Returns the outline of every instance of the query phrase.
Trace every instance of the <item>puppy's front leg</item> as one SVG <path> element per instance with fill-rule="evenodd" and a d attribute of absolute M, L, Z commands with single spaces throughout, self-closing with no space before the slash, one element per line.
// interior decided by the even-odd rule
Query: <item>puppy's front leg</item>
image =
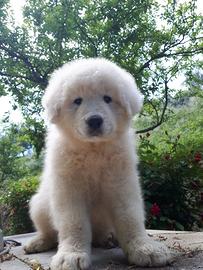
<path fill-rule="evenodd" d="M 147 236 L 144 224 L 144 214 L 142 198 L 139 183 L 135 176 L 128 181 L 123 181 L 117 186 L 117 190 L 113 193 L 112 200 L 112 212 L 114 219 L 117 237 L 120 244 L 129 261 L 129 263 L 144 267 L 145 266 L 162 266 L 166 264 L 170 261 L 170 255 L 169 251 L 167 247 L 161 243 L 154 241 Z"/>
<path fill-rule="evenodd" d="M 68 192 L 66 188 L 56 189 L 54 193 L 54 199 L 52 203 L 52 211 L 54 218 L 54 224 L 58 232 L 59 242 L 58 250 L 57 254 L 53 258 L 51 264 L 51 270 L 82 270 L 90 268 L 90 258 L 91 236 L 91 232 L 89 216 L 85 200 L 81 199 L 84 197 L 74 189 L 70 189 L 70 186 Z"/>

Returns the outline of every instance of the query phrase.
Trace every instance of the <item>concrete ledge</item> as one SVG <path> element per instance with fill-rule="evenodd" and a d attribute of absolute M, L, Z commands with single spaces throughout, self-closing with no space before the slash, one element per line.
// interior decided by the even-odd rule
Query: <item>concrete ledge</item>
<path fill-rule="evenodd" d="M 149 235 L 155 239 L 159 241 L 164 241 L 166 245 L 170 247 L 174 255 L 174 262 L 169 266 L 164 267 L 157 269 L 169 270 L 183 269 L 198 270 L 203 270 L 203 232 L 185 232 L 163 231 L 148 230 Z M 17 247 L 12 247 L 9 253 L 14 255 L 13 257 L 8 255 L 5 257 L 0 265 L 0 270 L 30 270 L 29 262 L 41 265 L 44 268 L 32 268 L 39 270 L 49 270 L 49 265 L 51 258 L 55 253 L 56 251 L 52 251 L 36 254 L 29 255 L 25 255 L 21 246 Z M 147 268 L 139 268 L 129 267 L 122 251 L 120 248 L 108 249 L 102 249 L 98 248 L 92 250 L 92 270 L 101 270 L 142 269 L 142 270 Z M 26 243 L 26 241 L 34 235 L 34 233 L 29 234 L 17 235 L 14 236 L 6 237 L 6 239 L 12 239 L 22 243 L 22 245 Z M 152 269 L 156 269 L 158 268 L 149 268 Z"/>

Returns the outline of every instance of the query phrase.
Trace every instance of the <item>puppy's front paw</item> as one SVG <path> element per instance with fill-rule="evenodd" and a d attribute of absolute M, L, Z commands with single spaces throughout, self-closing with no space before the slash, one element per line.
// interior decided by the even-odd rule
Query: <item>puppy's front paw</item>
<path fill-rule="evenodd" d="M 90 265 L 91 265 L 90 258 L 88 254 L 84 252 L 78 253 L 80 252 L 61 252 L 59 251 L 53 258 L 51 264 L 51 270 L 85 270 L 89 269 Z"/>
<path fill-rule="evenodd" d="M 159 266 L 163 266 L 165 265 L 171 261 L 171 257 L 169 249 L 163 244 L 152 240 L 151 239 L 148 239 L 144 240 L 131 242 L 129 246 L 128 247 L 127 253 L 128 259 L 130 264 L 134 264 L 137 266 L 145 267 L 150 266 L 158 267 Z"/>

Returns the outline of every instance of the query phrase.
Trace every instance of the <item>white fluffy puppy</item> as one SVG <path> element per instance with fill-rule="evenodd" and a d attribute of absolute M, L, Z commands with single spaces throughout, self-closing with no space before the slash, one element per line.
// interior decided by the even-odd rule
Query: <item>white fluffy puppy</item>
<path fill-rule="evenodd" d="M 134 115 L 139 112 L 142 106 L 142 97 L 136 86 L 134 79 L 130 74 L 113 63 L 104 59 L 98 58 L 94 59 L 86 59 L 74 61 L 64 65 L 53 73 L 45 93 L 43 101 L 48 118 L 51 123 L 47 138 L 47 149 L 42 182 L 37 193 L 32 199 L 30 205 L 31 217 L 37 230 L 37 236 L 24 247 L 27 253 L 43 251 L 54 247 L 58 241 L 58 252 L 53 258 L 51 264 L 51 270 L 65 270 L 88 269 L 91 263 L 90 255 L 91 251 L 91 243 L 105 244 L 110 234 L 115 234 L 130 263 L 139 266 L 158 266 L 165 265 L 170 258 L 168 250 L 163 244 L 155 242 L 148 237 L 145 231 L 143 201 L 140 189 L 133 133 L 130 129 L 131 120 Z"/>

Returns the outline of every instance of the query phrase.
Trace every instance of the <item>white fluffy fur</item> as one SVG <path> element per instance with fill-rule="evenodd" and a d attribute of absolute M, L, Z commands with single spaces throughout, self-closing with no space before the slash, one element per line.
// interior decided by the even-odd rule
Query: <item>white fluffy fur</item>
<path fill-rule="evenodd" d="M 97 58 L 74 61 L 64 65 L 53 73 L 46 91 L 43 101 L 48 119 L 52 123 L 49 128 L 47 138 L 47 149 L 44 170 L 41 184 L 37 193 L 32 199 L 30 205 L 30 213 L 38 233 L 25 247 L 25 252 L 40 252 L 52 248 L 58 243 L 58 253 L 52 258 L 51 270 L 59 270 L 88 269 L 91 262 L 91 243 L 102 245 L 108 242 L 110 236 L 115 235 L 118 240 L 130 263 L 140 266 L 156 266 L 165 265 L 170 257 L 167 249 L 163 244 L 153 241 L 147 236 L 144 225 L 144 218 L 143 201 L 140 188 L 137 167 L 137 158 L 134 148 L 134 136 L 130 129 L 131 120 L 134 114 L 140 111 L 142 104 L 142 97 L 136 86 L 134 79 L 129 73 L 107 60 Z M 96 114 L 103 118 L 102 134 L 98 136 L 89 136 L 86 119 Z M 112 102 L 108 104 L 103 101 L 104 94 L 112 97 Z M 81 105 L 74 104 L 74 100 L 79 97 L 84 98 Z"/>

